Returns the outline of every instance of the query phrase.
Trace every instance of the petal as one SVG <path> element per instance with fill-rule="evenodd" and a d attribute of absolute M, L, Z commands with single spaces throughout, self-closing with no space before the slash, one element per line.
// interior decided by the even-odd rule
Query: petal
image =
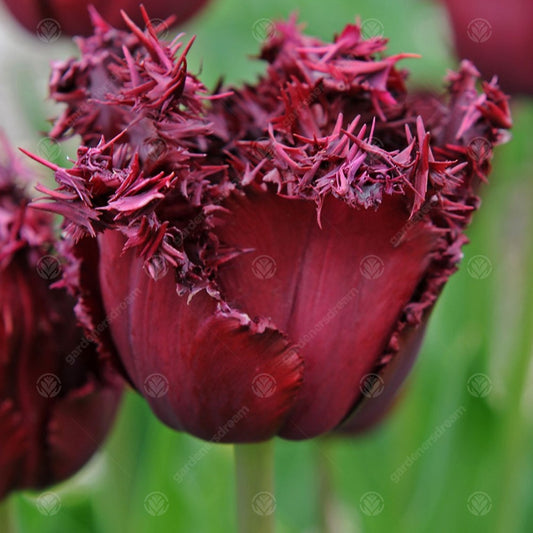
<path fill-rule="evenodd" d="M 215 300 L 204 292 L 197 294 L 188 304 L 186 297 L 177 296 L 175 278 L 169 273 L 156 282 L 146 274 L 140 261 L 130 249 L 121 255 L 125 239 L 119 234 L 107 231 L 99 240 L 101 254 L 100 275 L 105 306 L 108 311 L 127 302 L 127 311 L 118 319 L 111 322 L 111 330 L 129 375 L 139 392 L 145 396 L 154 411 L 165 423 L 178 430 L 184 430 L 198 437 L 219 442 L 250 442 L 271 438 L 280 428 L 300 386 L 302 370 L 301 359 L 279 332 L 263 323 L 256 324 L 242 314 L 220 311 Z"/>
<path fill-rule="evenodd" d="M 67 478 L 82 467 L 90 458 L 103 442 L 112 424 L 116 414 L 121 394 L 120 389 L 107 388 L 99 390 L 90 390 L 83 393 L 75 393 L 57 403 L 48 421 L 47 446 L 47 466 L 54 480 L 61 480 Z"/>
<path fill-rule="evenodd" d="M 20 485 L 20 479 L 24 470 L 24 456 L 27 450 L 28 442 L 27 429 L 23 426 L 21 416 L 16 410 L 11 399 L 3 399 L 0 403 L 0 432 L 2 436 L 0 440 L 0 499 L 3 499 L 6 494 L 15 487 Z"/>
<path fill-rule="evenodd" d="M 356 434 L 367 430 L 379 423 L 388 413 L 395 403 L 399 395 L 400 388 L 410 371 L 420 350 L 425 332 L 428 316 L 426 316 L 423 323 L 415 327 L 406 328 L 401 334 L 399 350 L 387 364 L 383 366 L 381 372 L 372 375 L 380 378 L 375 390 L 376 394 L 363 394 L 348 417 L 335 432 Z"/>
<path fill-rule="evenodd" d="M 305 363 L 304 381 L 288 420 L 280 432 L 282 436 L 293 439 L 310 438 L 334 428 L 347 415 L 359 394 L 359 379 L 373 368 L 386 348 L 404 307 L 410 300 L 430 262 L 431 254 L 439 238 L 438 233 L 426 220 L 408 224 L 409 211 L 403 198 L 387 197 L 377 210 L 352 209 L 342 202 L 330 197 L 324 202 L 321 217 L 322 230 L 317 224 L 315 204 L 308 201 L 282 198 L 265 192 L 250 191 L 244 196 L 234 196 L 224 204 L 230 213 L 215 221 L 215 232 L 222 242 L 241 250 L 252 249 L 220 267 L 218 276 L 223 297 L 233 306 L 253 317 L 265 317 L 297 344 Z M 257 269 L 257 261 L 264 257 L 271 259 L 275 272 Z M 397 244 L 397 235 L 407 230 L 401 242 Z"/>
<path fill-rule="evenodd" d="M 120 315 L 122 309 L 114 309 L 107 313 L 103 304 L 98 273 L 99 252 L 97 240 L 86 236 L 75 243 L 68 241 L 62 242 L 61 252 L 67 259 L 64 269 L 63 280 L 62 284 L 66 286 L 76 299 L 75 311 L 77 319 L 85 331 L 85 338 L 93 341 L 97 346 L 100 362 L 96 370 L 105 374 L 107 378 L 113 380 L 114 370 L 126 377 L 127 376 L 110 333 L 110 319 Z M 73 365 L 79 356 L 78 352 L 74 351 L 66 357 L 68 364 Z M 124 278 L 118 278 L 115 283 L 124 282 Z M 81 348 L 86 348 L 82 344 Z"/>

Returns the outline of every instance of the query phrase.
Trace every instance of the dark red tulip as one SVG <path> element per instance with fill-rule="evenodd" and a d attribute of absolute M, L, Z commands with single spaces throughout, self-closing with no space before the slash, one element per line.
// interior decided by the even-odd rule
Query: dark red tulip
<path fill-rule="evenodd" d="M 88 11 L 89 6 L 93 6 L 108 21 L 116 27 L 126 27 L 121 15 L 121 10 L 131 13 L 137 24 L 143 24 L 143 19 L 138 8 L 140 2 L 136 0 L 93 0 L 89 1 L 75 0 L 3 0 L 4 4 L 21 25 L 45 42 L 52 42 L 63 36 L 89 35 L 93 32 L 93 28 Z M 166 33 L 169 29 L 169 23 L 176 22 L 181 25 L 204 8 L 209 0 L 151 0 L 148 4 L 154 25 L 161 24 L 160 29 Z M 172 21 L 167 21 L 168 17 L 172 17 Z"/>
<path fill-rule="evenodd" d="M 102 339 L 101 349 L 117 354 L 129 379 L 166 424 L 205 439 L 228 442 L 259 441 L 277 434 L 290 439 L 310 438 L 338 427 L 354 413 L 364 419 L 375 407 L 366 404 L 361 382 L 371 373 L 384 380 L 383 402 L 394 395 L 414 360 L 428 315 L 448 277 L 456 270 L 466 238 L 463 232 L 479 202 L 475 190 L 488 173 L 493 146 L 506 139 L 502 131 L 511 126 L 506 99 L 493 82 L 477 87 L 479 74 L 468 61 L 450 76 L 445 95 L 409 96 L 405 84 L 406 73 L 395 66 L 405 55 L 384 58 L 385 39 L 363 39 L 358 25 L 348 25 L 331 45 L 301 34 L 294 21 L 277 25 L 261 54 L 268 63 L 267 73 L 255 84 L 206 98 L 197 79 L 186 72 L 186 60 L 149 32 L 143 37 L 132 27 L 142 44 L 132 53 L 125 51 L 99 79 L 108 79 L 112 70 L 116 85 L 104 100 L 111 115 L 136 117 L 125 131 L 111 140 L 100 120 L 93 126 L 65 118 L 76 114 L 77 85 L 65 89 L 68 106 L 57 131 L 68 132 L 65 122 L 87 139 L 72 169 L 53 168 L 60 187 L 55 191 L 41 190 L 51 202 L 40 206 L 66 217 L 73 268 L 82 273 L 70 280 L 81 296 L 77 310 L 89 330 L 102 319 L 102 313 L 128 301 L 125 316 L 111 323 L 112 343 Z M 70 70 L 86 91 L 92 57 L 99 57 L 100 48 L 71 63 Z M 142 151 L 147 134 L 162 141 L 163 149 L 154 154 Z M 100 102 L 80 109 L 79 117 L 98 116 Z M 102 138 L 98 143 L 90 136 L 92 127 Z M 142 122 L 144 135 L 134 129 Z"/>
<path fill-rule="evenodd" d="M 0 499 L 14 489 L 37 488 L 65 479 L 84 465 L 103 440 L 114 418 L 121 390 L 111 383 L 104 383 L 104 376 L 99 366 L 94 345 L 84 338 L 73 313 L 74 299 L 65 292 L 48 288 L 51 282 L 60 278 L 61 266 L 52 249 L 54 241 L 51 217 L 47 214 L 26 208 L 29 200 L 15 182 L 24 172 L 10 155 L 0 166 L 0 469 Z"/>
<path fill-rule="evenodd" d="M 510 0 L 506 2 L 495 0 L 473 0 L 469 1 L 453 0 L 445 0 L 452 22 L 455 45 L 459 56 L 473 61 L 485 77 L 497 75 L 503 89 L 512 93 L 533 94 L 533 35 L 531 28 L 533 21 L 533 4 L 528 0 Z"/>

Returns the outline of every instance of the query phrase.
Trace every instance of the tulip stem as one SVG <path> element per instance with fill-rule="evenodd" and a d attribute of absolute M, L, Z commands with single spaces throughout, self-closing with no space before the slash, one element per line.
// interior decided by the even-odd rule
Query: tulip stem
<path fill-rule="evenodd" d="M 5 533 L 13 533 L 16 531 L 14 523 L 13 512 L 12 504 L 10 499 L 0 502 L 0 530 Z"/>
<path fill-rule="evenodd" d="M 315 440 L 316 448 L 317 495 L 318 529 L 319 533 L 336 533 L 340 531 L 347 533 L 355 531 L 355 529 L 346 518 L 341 501 L 335 489 L 334 463 L 334 454 L 333 452 L 336 438 L 326 436 Z"/>
<path fill-rule="evenodd" d="M 236 483 L 237 501 L 237 520 L 239 533 L 273 533 L 275 529 L 275 517 L 274 513 L 276 505 L 274 493 L 274 441 L 270 440 L 259 444 L 244 444 L 235 446 Z"/>
<path fill-rule="evenodd" d="M 329 443 L 326 438 L 318 439 L 316 459 L 317 463 L 318 491 L 318 503 L 317 508 L 319 513 L 320 533 L 331 533 L 335 531 L 334 525 L 336 521 L 335 518 L 335 506 L 336 502 L 334 494 L 331 463 L 329 448 Z"/>

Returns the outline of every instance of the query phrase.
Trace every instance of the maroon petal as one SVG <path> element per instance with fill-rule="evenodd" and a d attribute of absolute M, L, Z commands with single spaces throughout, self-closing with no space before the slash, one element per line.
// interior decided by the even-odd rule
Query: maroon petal
<path fill-rule="evenodd" d="M 360 397 L 349 417 L 337 430 L 341 433 L 356 434 L 364 431 L 372 427 L 385 417 L 394 404 L 398 397 L 400 388 L 410 371 L 420 350 L 424 336 L 428 315 L 421 324 L 404 330 L 400 342 L 400 346 L 398 351 L 386 366 L 385 364 L 379 373 L 370 373 L 359 385 L 361 391 L 365 391 Z"/>
<path fill-rule="evenodd" d="M 113 314 L 107 313 L 103 305 L 98 276 L 99 249 L 96 239 L 84 238 L 76 243 L 65 241 L 60 243 L 61 252 L 67 259 L 63 267 L 63 279 L 56 285 L 65 286 L 76 299 L 75 311 L 77 319 L 84 330 L 86 338 L 97 345 L 100 369 L 112 374 L 115 369 L 122 375 L 126 375 L 110 332 L 110 316 L 115 316 L 120 310 L 110 310 Z"/>
<path fill-rule="evenodd" d="M 107 310 L 116 308 L 128 301 L 125 317 L 111 323 L 111 328 L 125 366 L 134 384 L 148 400 L 156 414 L 166 423 L 175 429 L 184 430 L 206 440 L 247 442 L 267 439 L 275 435 L 285 419 L 301 382 L 302 367 L 301 359 L 281 333 L 264 322 L 255 323 L 244 315 L 220 307 L 215 300 L 204 292 L 194 296 L 188 304 L 187 298 L 178 296 L 174 278 L 170 273 L 155 282 L 143 269 L 143 262 L 131 251 L 122 252 L 125 240 L 120 234 L 107 231 L 99 240 L 101 253 L 100 272 L 102 292 Z"/>
<path fill-rule="evenodd" d="M 23 469 L 25 451 L 28 445 L 26 428 L 22 425 L 22 417 L 17 411 L 11 399 L 4 399 L 0 404 L 0 429 L 2 437 L 0 440 L 0 471 L 2 475 L 0 477 L 0 498 L 2 498 L 14 487 L 20 483 L 21 473 Z"/>
<path fill-rule="evenodd" d="M 120 390 L 108 388 L 95 393 L 89 389 L 65 399 L 58 405 L 48 423 L 47 430 L 48 461 L 52 479 L 64 479 L 79 469 L 88 461 L 95 451 L 104 440 L 114 420 L 120 395 Z"/>
<path fill-rule="evenodd" d="M 396 323 L 429 265 L 438 240 L 438 232 L 424 221 L 411 230 L 400 246 L 393 246 L 393 238 L 407 224 L 409 213 L 401 198 L 387 198 L 378 210 L 352 209 L 339 200 L 329 198 L 325 201 L 321 217 L 322 229 L 317 225 L 315 205 L 309 201 L 283 199 L 267 193 L 248 192 L 245 198 L 236 196 L 224 204 L 231 214 L 216 228 L 216 233 L 223 241 L 236 248 L 253 250 L 221 266 L 219 270 L 220 287 L 224 298 L 234 307 L 242 310 L 252 317 L 267 317 L 296 344 L 305 362 L 304 381 L 288 420 L 279 434 L 289 438 L 308 438 L 332 429 L 345 417 L 359 393 L 359 380 L 373 367 L 388 344 L 392 333 L 390 325 Z M 263 257 L 272 260 L 272 275 L 264 276 L 258 263 Z"/>

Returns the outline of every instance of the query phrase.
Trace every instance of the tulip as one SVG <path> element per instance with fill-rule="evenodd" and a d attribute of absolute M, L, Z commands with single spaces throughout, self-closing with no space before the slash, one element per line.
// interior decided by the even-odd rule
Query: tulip
<path fill-rule="evenodd" d="M 52 218 L 47 214 L 26 208 L 29 200 L 15 180 L 26 174 L 6 148 L 6 160 L 0 166 L 0 434 L 0 499 L 12 490 L 28 488 L 37 489 L 67 478 L 83 466 L 102 442 L 115 416 L 121 389 L 105 375 L 98 362 L 94 345 L 84 338 L 73 311 L 74 299 L 63 290 L 49 288 L 50 281 L 59 279 L 62 267 L 51 250 L 54 245 Z"/>
<path fill-rule="evenodd" d="M 533 94 L 533 39 L 531 28 L 533 17 L 533 5 L 526 0 L 513 0 L 503 3 L 496 0 L 475 0 L 464 2 L 457 0 L 445 0 L 451 20 L 455 45 L 459 55 L 474 61 L 484 76 L 489 77 L 497 75 L 504 90 L 511 93 L 526 94 Z"/>
<path fill-rule="evenodd" d="M 446 94 L 411 97 L 405 86 L 406 73 L 395 64 L 409 55 L 383 57 L 386 41 L 380 38 L 363 39 L 359 25 L 349 25 L 330 45 L 302 34 L 294 20 L 278 24 L 261 52 L 268 69 L 256 84 L 205 97 L 203 86 L 186 71 L 185 51 L 172 60 L 179 45 L 160 42 L 150 30 L 144 33 L 129 24 L 140 45 L 133 55 L 126 46 L 113 67 L 117 85 L 104 100 L 116 117 L 136 114 L 132 127 L 143 124 L 143 130 L 163 140 L 165 148 L 153 158 L 147 155 L 130 127 L 111 137 L 98 125 L 101 139 L 81 146 L 72 169 L 63 169 L 33 156 L 54 170 L 58 190 L 39 189 L 50 202 L 36 205 L 66 217 L 65 231 L 73 263 L 85 273 L 72 282 L 81 297 L 76 310 L 93 325 L 120 302 L 129 301 L 124 317 L 111 323 L 112 342 L 101 338 L 100 347 L 122 362 L 124 375 L 147 400 L 158 417 L 171 427 L 215 442 L 257 442 L 279 435 L 289 439 L 305 439 L 326 433 L 376 408 L 363 395 L 361 383 L 369 373 L 383 378 L 385 407 L 412 366 L 431 309 L 449 276 L 458 268 L 465 229 L 479 203 L 475 190 L 488 174 L 493 146 L 505 140 L 504 130 L 511 126 L 507 101 L 494 82 L 484 83 L 478 93 L 479 72 L 468 61 L 449 76 Z M 81 89 L 85 90 L 92 58 L 100 55 L 98 48 L 71 62 L 73 73 L 88 65 Z M 70 103 L 67 113 L 77 112 Z M 489 149 L 473 149 L 481 143 Z"/>
<path fill-rule="evenodd" d="M 139 2 L 135 0 L 125 0 L 117 1 L 95 0 L 89 2 L 77 0 L 58 0 L 52 1 L 36 0 L 24 2 L 18 2 L 14 0 L 3 0 L 5 5 L 18 22 L 29 31 L 36 34 L 38 38 L 46 42 L 53 42 L 61 36 L 89 35 L 93 27 L 88 12 L 88 7 L 94 6 L 109 22 L 118 27 L 126 27 L 120 13 L 122 9 L 137 14 Z M 151 0 L 150 6 L 153 24 L 160 24 L 160 29 L 164 32 L 168 31 L 168 24 L 176 21 L 181 25 L 204 8 L 209 0 L 181 0 L 172 2 L 167 0 Z M 139 15 L 133 18 L 139 24 L 143 23 L 143 18 Z"/>

